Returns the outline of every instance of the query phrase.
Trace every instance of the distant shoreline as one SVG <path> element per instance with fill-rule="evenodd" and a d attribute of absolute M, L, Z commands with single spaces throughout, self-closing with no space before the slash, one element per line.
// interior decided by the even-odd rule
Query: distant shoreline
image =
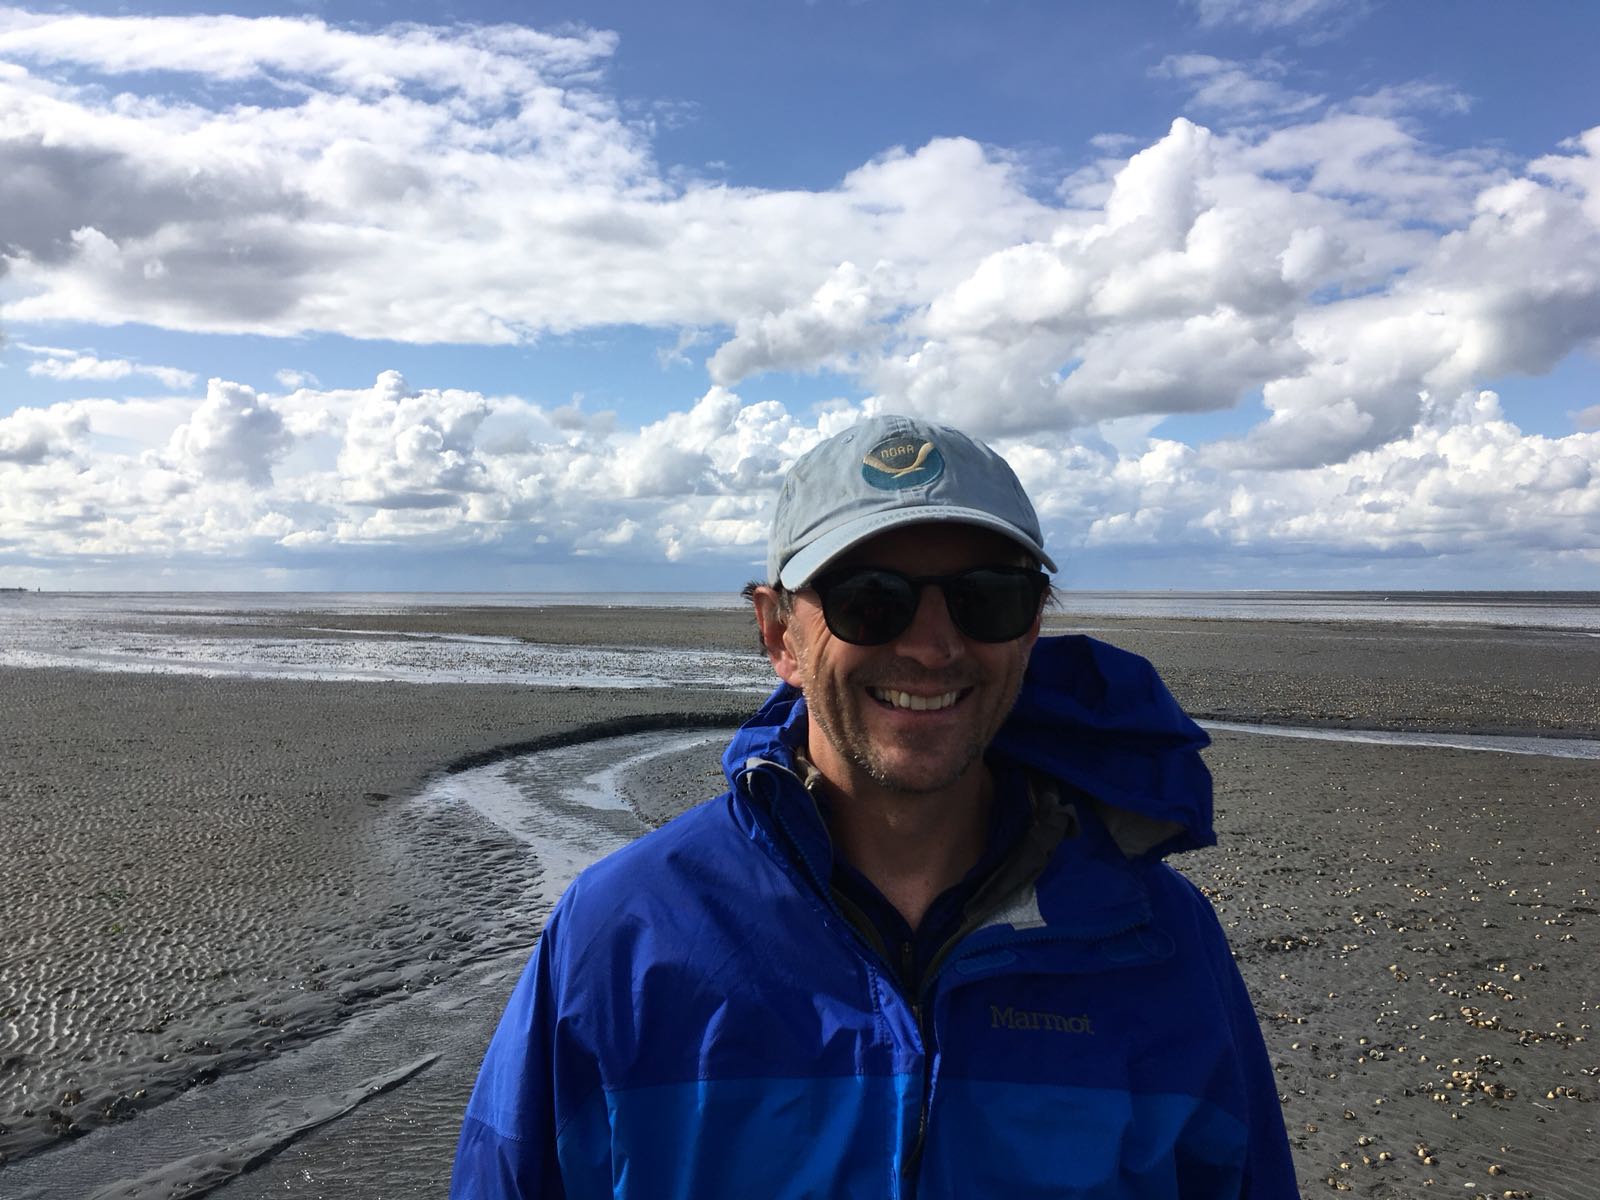
<path fill-rule="evenodd" d="M 1586 630 L 1600 635 L 1600 591 L 1546 590 L 1112 590 L 1078 589 L 1060 580 L 1050 613 L 1068 621 L 1144 618 L 1243 621 L 1323 621 L 1386 624 L 1454 624 Z M 16 588 L 7 599 L 38 618 L 83 619 L 146 616 L 209 618 L 228 613 L 275 621 L 291 614 L 455 613 L 574 608 L 612 614 L 630 611 L 715 611 L 734 614 L 747 609 L 735 588 L 716 592 L 31 592 Z"/>

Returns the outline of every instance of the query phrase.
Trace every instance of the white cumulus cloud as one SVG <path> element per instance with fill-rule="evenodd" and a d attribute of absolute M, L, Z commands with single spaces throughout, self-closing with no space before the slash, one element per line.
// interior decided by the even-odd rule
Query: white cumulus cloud
<path fill-rule="evenodd" d="M 68 456 L 81 443 L 89 431 L 89 422 L 86 414 L 70 405 L 57 405 L 46 409 L 24 408 L 0 419 L 0 462 L 33 467 L 48 460 Z"/>
<path fill-rule="evenodd" d="M 713 381 L 731 385 L 759 372 L 847 366 L 851 353 L 881 341 L 885 331 L 876 326 L 904 289 L 882 277 L 890 273 L 881 263 L 876 278 L 850 262 L 841 263 L 806 302 L 776 313 L 770 312 L 738 320 L 734 336 L 717 349 L 707 364 Z"/>
<path fill-rule="evenodd" d="M 315 331 L 415 342 L 506 343 L 603 324 L 722 325 L 804 304 L 844 262 L 891 260 L 923 292 L 1037 225 L 1046 211 L 1018 186 L 1014 164 L 962 138 L 888 152 L 820 192 L 766 192 L 674 179 L 652 159 L 649 124 L 630 121 L 603 84 L 615 36 L 582 28 L 553 36 L 514 27 L 403 27 L 359 33 L 307 18 L 57 16 L 0 9 L 0 52 L 33 70 L 1 74 L 0 211 L 12 214 L 0 239 L 0 272 L 10 275 L 10 321 L 139 321 L 174 329 L 284 335 Z M 275 103 L 229 103 L 227 84 L 243 80 L 274 90 Z M 172 72 L 203 86 L 189 99 L 153 89 L 151 72 Z"/>
<path fill-rule="evenodd" d="M 223 481 L 240 480 L 260 487 L 270 483 L 273 462 L 289 448 L 291 439 L 280 413 L 248 387 L 214 378 L 208 384 L 206 395 L 189 420 L 174 431 L 167 446 L 166 463 L 206 478 Z"/>
<path fill-rule="evenodd" d="M 485 489 L 485 468 L 474 447 L 477 433 L 491 408 L 480 394 L 451 390 L 411 390 L 397 371 L 382 373 L 373 388 L 361 394 L 351 409 L 338 464 L 347 499 L 384 509 L 430 509 L 457 505 L 464 494 Z"/>
<path fill-rule="evenodd" d="M 759 571 L 773 501 L 783 474 L 803 450 L 862 414 L 842 406 L 804 419 L 772 401 L 749 401 L 718 387 L 641 428 L 563 429 L 540 407 L 515 398 L 411 387 L 389 371 L 365 389 L 296 392 L 268 403 L 249 389 L 217 380 L 168 442 L 121 453 L 86 451 L 83 416 L 62 408 L 21 410 L 0 422 L 0 511 L 11 549 L 60 560 L 173 553 L 239 555 L 264 542 L 296 555 L 360 542 L 423 555 L 440 546 L 475 547 L 510 561 L 612 560 L 642 564 L 724 564 L 745 575 Z M 1418 557 L 1484 563 L 1499 571 L 1548 571 L 1567 558 L 1595 556 L 1600 526 L 1600 429 L 1554 437 L 1527 433 L 1506 418 L 1493 392 L 1469 391 L 1425 401 L 1413 426 L 1400 436 L 1325 466 L 1282 471 L 1232 463 L 1177 441 L 1132 433 L 1117 447 L 1087 432 L 1043 431 L 995 438 L 1026 484 L 1070 582 L 1081 553 L 1135 551 L 1196 556 L 1206 564 L 1302 555 L 1367 564 Z M 285 426 L 252 415 L 281 407 L 301 413 L 319 409 L 332 415 L 338 452 L 319 465 L 287 451 Z"/>

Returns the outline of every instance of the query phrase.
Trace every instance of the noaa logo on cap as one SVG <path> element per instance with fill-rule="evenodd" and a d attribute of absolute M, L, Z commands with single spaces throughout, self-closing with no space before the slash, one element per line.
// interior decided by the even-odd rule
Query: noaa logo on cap
<path fill-rule="evenodd" d="M 898 435 L 881 441 L 863 457 L 862 477 L 869 485 L 882 490 L 899 490 L 931 484 L 943 474 L 944 458 L 935 443 L 918 437 Z"/>

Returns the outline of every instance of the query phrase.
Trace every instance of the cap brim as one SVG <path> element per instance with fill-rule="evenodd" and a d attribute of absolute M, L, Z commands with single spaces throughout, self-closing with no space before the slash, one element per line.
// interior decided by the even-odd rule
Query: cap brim
<path fill-rule="evenodd" d="M 826 533 L 797 552 L 781 568 L 778 582 L 791 591 L 805 587 L 815 575 L 835 559 L 866 540 L 889 530 L 915 524 L 959 524 L 981 527 L 1005 536 L 1036 557 L 1044 568 L 1052 572 L 1057 570 L 1056 564 L 1038 543 L 1015 526 L 980 510 L 946 506 L 931 507 L 908 507 L 861 517 Z"/>

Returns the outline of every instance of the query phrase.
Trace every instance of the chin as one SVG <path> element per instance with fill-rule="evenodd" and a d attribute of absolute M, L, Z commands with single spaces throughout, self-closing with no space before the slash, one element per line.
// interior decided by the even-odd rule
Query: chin
<path fill-rule="evenodd" d="M 977 756 L 969 756 L 961 762 L 932 763 L 925 761 L 906 763 L 886 763 L 881 760 L 859 764 L 879 786 L 894 791 L 916 794 L 938 792 L 955 784 L 962 778 L 975 760 Z"/>

